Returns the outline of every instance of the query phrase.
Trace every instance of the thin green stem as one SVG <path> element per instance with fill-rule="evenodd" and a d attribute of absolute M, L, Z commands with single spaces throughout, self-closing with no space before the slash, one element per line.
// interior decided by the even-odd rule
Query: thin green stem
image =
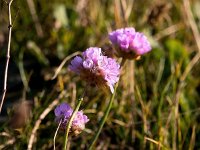
<path fill-rule="evenodd" d="M 107 107 L 103 117 L 101 120 L 100 125 L 96 134 L 95 134 L 89 147 L 89 150 L 93 150 L 92 149 L 95 143 L 99 136 L 99 134 L 100 134 L 103 127 L 105 123 L 105 121 L 106 121 L 112 106 L 116 92 L 118 85 L 119 81 L 118 81 L 115 86 L 114 91 L 114 93 L 113 93 L 109 102 L 108 107 Z M 125 61 L 125 59 L 122 59 L 121 64 L 121 70 L 123 65 L 124 65 Z"/>
<path fill-rule="evenodd" d="M 66 150 L 67 146 L 68 139 L 68 135 L 71 127 L 72 122 L 75 116 L 78 111 L 81 104 L 83 100 L 83 98 L 82 98 L 78 100 L 78 103 L 75 108 L 70 118 L 70 119 L 67 124 L 66 129 L 65 138 L 63 150 Z"/>
<path fill-rule="evenodd" d="M 118 84 L 118 82 L 115 86 L 114 93 L 113 93 L 108 105 L 108 106 L 102 119 L 100 123 L 100 125 L 97 132 L 93 138 L 91 143 L 89 147 L 89 150 L 93 150 L 92 149 L 96 141 L 97 140 L 100 133 L 104 125 L 109 113 L 112 106 L 112 105 L 115 95 Z"/>

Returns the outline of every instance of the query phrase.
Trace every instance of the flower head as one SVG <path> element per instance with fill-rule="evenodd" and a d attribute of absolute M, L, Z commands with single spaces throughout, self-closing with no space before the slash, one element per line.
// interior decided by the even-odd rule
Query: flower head
<path fill-rule="evenodd" d="M 63 103 L 59 105 L 55 108 L 54 112 L 55 114 L 55 120 L 58 124 L 61 120 L 61 124 L 60 128 L 64 130 L 65 130 L 67 124 L 73 112 L 73 110 L 67 103 Z M 70 130 L 76 134 L 76 135 L 80 133 L 83 129 L 84 131 L 85 125 L 89 120 L 87 116 L 83 114 L 83 111 L 78 111 L 75 116 L 72 122 L 72 125 Z"/>
<path fill-rule="evenodd" d="M 63 129 L 65 129 L 66 125 L 66 124 L 68 120 L 72 114 L 73 111 L 71 107 L 66 103 L 61 103 L 63 104 L 58 105 L 54 111 L 55 116 L 56 116 L 55 120 L 58 124 L 62 118 L 61 127 Z"/>
<path fill-rule="evenodd" d="M 72 130 L 76 133 L 74 134 L 79 134 L 85 127 L 85 125 L 89 120 L 87 116 L 83 114 L 83 111 L 78 111 L 76 114 L 76 115 L 72 123 Z"/>
<path fill-rule="evenodd" d="M 89 47 L 84 53 L 83 51 L 82 57 L 78 56 L 75 57 L 71 62 L 70 67 L 69 65 L 70 70 L 71 70 L 80 75 L 82 79 L 86 80 L 90 85 L 96 85 L 100 87 L 104 87 L 106 86 L 110 88 L 111 92 L 115 91 L 114 90 L 113 85 L 119 80 L 120 66 L 114 59 L 108 57 L 103 55 L 101 51 L 101 48 L 93 47 Z"/>
<path fill-rule="evenodd" d="M 117 53 L 118 56 L 128 58 L 130 59 L 144 54 L 150 51 L 151 49 L 150 43 L 149 42 L 147 38 L 143 33 L 137 32 L 136 32 L 134 28 L 120 28 L 122 29 L 118 29 L 110 33 L 109 34 L 109 38 L 113 45 L 116 47 Z"/>

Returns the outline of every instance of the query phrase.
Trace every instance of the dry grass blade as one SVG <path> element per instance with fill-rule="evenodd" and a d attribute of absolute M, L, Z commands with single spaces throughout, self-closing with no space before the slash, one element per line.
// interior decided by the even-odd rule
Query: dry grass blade
<path fill-rule="evenodd" d="M 12 31 L 12 18 L 11 11 L 11 7 L 13 0 L 9 0 L 9 2 L 7 2 L 8 8 L 9 23 L 8 28 L 8 33 L 9 31 L 8 38 L 7 52 L 7 56 L 5 57 L 7 57 L 5 69 L 4 78 L 4 85 L 2 97 L 1 99 L 0 112 L 1 113 L 2 108 L 4 101 L 7 89 L 7 80 L 8 72 L 8 68 L 10 57 L 10 50 Z"/>
<path fill-rule="evenodd" d="M 53 101 L 43 112 L 40 116 L 38 120 L 36 122 L 32 131 L 29 141 L 28 146 L 28 150 L 31 150 L 32 148 L 33 143 L 36 135 L 37 130 L 38 130 L 42 120 L 46 117 L 49 112 L 59 103 L 59 99 L 57 99 Z"/>
<path fill-rule="evenodd" d="M 196 129 L 196 125 L 194 125 L 192 129 L 192 133 L 190 142 L 189 146 L 189 150 L 193 150 L 194 148 L 195 143 Z"/>
<path fill-rule="evenodd" d="M 52 80 L 55 79 L 65 64 L 68 60 L 77 55 L 81 54 L 81 52 L 77 51 L 79 52 L 76 52 L 70 55 L 65 58 L 57 69 L 53 77 L 51 78 Z"/>
<path fill-rule="evenodd" d="M 189 0 L 183 0 L 184 9 L 187 17 L 187 21 L 188 21 L 194 37 L 196 44 L 198 48 L 198 52 L 193 58 L 188 65 L 183 74 L 181 78 L 181 81 L 184 81 L 187 76 L 187 75 L 196 63 L 199 61 L 200 57 L 200 34 L 198 30 L 198 28 L 195 21 L 191 10 L 191 6 Z"/>
<path fill-rule="evenodd" d="M 37 130 L 38 130 L 42 120 L 46 117 L 51 110 L 58 104 L 61 97 L 63 96 L 64 92 L 64 90 L 61 94 L 60 92 L 58 99 L 55 99 L 42 113 L 37 121 L 36 121 L 33 129 L 29 140 L 28 147 L 27 149 L 30 150 L 32 149 L 32 146 L 34 142 L 34 138 L 35 140 Z"/>
<path fill-rule="evenodd" d="M 11 138 L 13 139 L 7 140 L 7 142 L 2 145 L 0 145 L 0 149 L 2 149 L 9 145 L 11 145 L 16 141 L 15 138 Z"/>
<path fill-rule="evenodd" d="M 158 145 L 158 149 L 159 149 L 164 146 L 160 143 L 160 142 L 150 138 L 146 137 L 145 136 L 145 140 L 147 140 L 157 145 Z"/>
<path fill-rule="evenodd" d="M 184 8 L 185 12 L 187 16 L 187 19 L 189 20 L 187 20 L 189 23 L 195 39 L 196 43 L 198 47 L 198 51 L 200 52 L 200 41 L 199 43 L 200 39 L 200 36 L 197 25 L 196 24 L 192 13 L 191 8 L 190 1 L 188 0 L 183 0 Z"/>
<path fill-rule="evenodd" d="M 155 40 L 159 41 L 161 39 L 174 33 L 175 33 L 180 30 L 183 29 L 182 24 L 181 26 L 181 22 L 180 24 L 175 24 L 168 27 L 158 33 L 154 36 Z"/>
<path fill-rule="evenodd" d="M 34 0 L 27 0 L 27 2 L 31 15 L 34 22 L 37 34 L 39 37 L 43 37 L 44 35 L 41 24 L 40 24 L 38 16 L 36 12 L 35 5 L 33 1 Z"/>
<path fill-rule="evenodd" d="M 56 149 L 55 144 L 57 134 L 59 129 L 62 122 L 62 119 L 61 119 L 56 130 L 54 137 L 54 150 Z"/>
<path fill-rule="evenodd" d="M 6 132 L 2 132 L 1 134 L 0 132 L 0 136 L 10 137 L 11 135 L 10 134 Z"/>

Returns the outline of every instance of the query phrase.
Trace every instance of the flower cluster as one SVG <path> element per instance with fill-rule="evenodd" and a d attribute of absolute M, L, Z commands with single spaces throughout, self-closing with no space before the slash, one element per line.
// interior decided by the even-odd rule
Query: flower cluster
<path fill-rule="evenodd" d="M 120 66 L 115 59 L 106 56 L 102 54 L 101 48 L 95 47 L 90 47 L 83 52 L 81 56 L 76 56 L 71 62 L 69 66 L 70 70 L 80 75 L 82 79 L 87 81 L 89 85 L 95 85 L 99 87 L 103 87 L 110 88 L 111 92 L 114 93 L 114 85 L 118 82 L 120 73 Z M 109 38 L 114 46 L 116 51 L 115 51 L 118 57 L 122 57 L 124 59 L 133 59 L 138 57 L 150 51 L 151 51 L 151 46 L 146 36 L 140 32 L 136 32 L 134 28 L 122 28 L 109 33 Z M 54 111 L 56 118 L 55 117 L 56 122 L 60 124 L 60 129 L 66 130 L 67 124 L 71 116 L 72 116 L 73 110 L 67 103 L 63 103 L 56 107 Z M 70 128 L 70 132 L 74 133 L 76 135 L 80 133 L 85 127 L 85 125 L 89 120 L 87 116 L 83 114 L 83 111 L 78 111 L 75 115 Z M 112 97 L 107 110 L 104 116 L 104 121 L 101 122 L 101 128 L 104 123 L 106 119 L 112 105 L 112 101 L 114 97 Z M 77 105 L 76 109 L 77 111 L 81 103 L 81 102 Z M 68 130 L 67 129 L 66 138 L 67 142 Z"/>
<path fill-rule="evenodd" d="M 55 108 L 54 112 L 56 117 L 55 120 L 58 124 L 61 120 L 61 123 L 60 128 L 64 130 L 66 129 L 66 126 L 73 112 L 73 110 L 67 103 L 63 103 L 59 105 Z M 75 116 L 72 122 L 72 125 L 70 130 L 77 135 L 78 134 L 85 128 L 85 125 L 89 120 L 87 116 L 83 114 L 83 111 L 78 111 Z"/>
<path fill-rule="evenodd" d="M 77 56 L 72 60 L 70 65 L 69 67 L 70 69 L 78 74 L 91 85 L 96 85 L 100 87 L 109 87 L 112 93 L 114 92 L 114 88 L 113 87 L 116 82 L 118 82 L 119 78 L 120 70 L 120 65 L 113 59 L 103 55 L 101 51 L 101 48 L 95 47 L 89 47 L 84 53 L 83 51 L 82 57 L 78 56 Z"/>
<path fill-rule="evenodd" d="M 151 49 L 150 43 L 149 42 L 147 38 L 143 33 L 137 32 L 136 32 L 134 28 L 120 28 L 122 29 L 118 29 L 110 33 L 109 34 L 109 38 L 112 43 L 115 47 L 117 51 L 117 55 L 121 57 L 128 58 L 133 58 L 144 54 L 150 51 Z"/>

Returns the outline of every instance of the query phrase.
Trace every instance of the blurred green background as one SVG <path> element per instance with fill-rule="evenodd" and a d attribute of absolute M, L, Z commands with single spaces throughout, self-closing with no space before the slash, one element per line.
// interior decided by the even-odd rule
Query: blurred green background
<path fill-rule="evenodd" d="M 101 47 L 104 51 L 109 53 L 110 44 L 108 37 L 109 32 L 118 28 L 127 27 L 133 27 L 147 36 L 153 48 L 151 52 L 142 57 L 137 61 L 127 61 L 123 69 L 121 78 L 112 110 L 96 144 L 95 149 L 200 149 L 200 128 L 199 124 L 200 118 L 200 65 L 199 61 L 200 49 L 197 44 L 200 39 L 200 2 L 196 0 L 161 0 L 65 0 L 14 0 L 11 7 L 12 11 L 13 29 L 11 47 L 11 54 L 8 77 L 8 89 L 6 98 L 0 118 L 0 149 L 27 149 L 33 131 L 39 120 L 39 125 L 35 134 L 32 146 L 33 149 L 53 149 L 53 139 L 57 126 L 54 120 L 53 110 L 58 103 L 67 102 L 73 107 L 87 85 L 76 75 L 68 70 L 69 58 L 57 77 L 52 80 L 53 75 L 62 61 L 68 56 L 73 56 L 75 52 L 82 51 L 91 46 Z M 81 107 L 90 119 L 84 131 L 76 137 L 70 137 L 70 149 L 87 149 L 102 117 L 109 100 L 109 93 L 105 93 L 97 88 L 88 88 L 85 99 Z M 1 0 L 0 5 L 0 87 L 2 90 L 8 38 L 8 8 L 5 2 Z M 56 140 L 56 149 L 61 149 L 64 139 L 64 133 L 59 130 Z M 40 118 L 45 111 L 50 111 Z"/>

